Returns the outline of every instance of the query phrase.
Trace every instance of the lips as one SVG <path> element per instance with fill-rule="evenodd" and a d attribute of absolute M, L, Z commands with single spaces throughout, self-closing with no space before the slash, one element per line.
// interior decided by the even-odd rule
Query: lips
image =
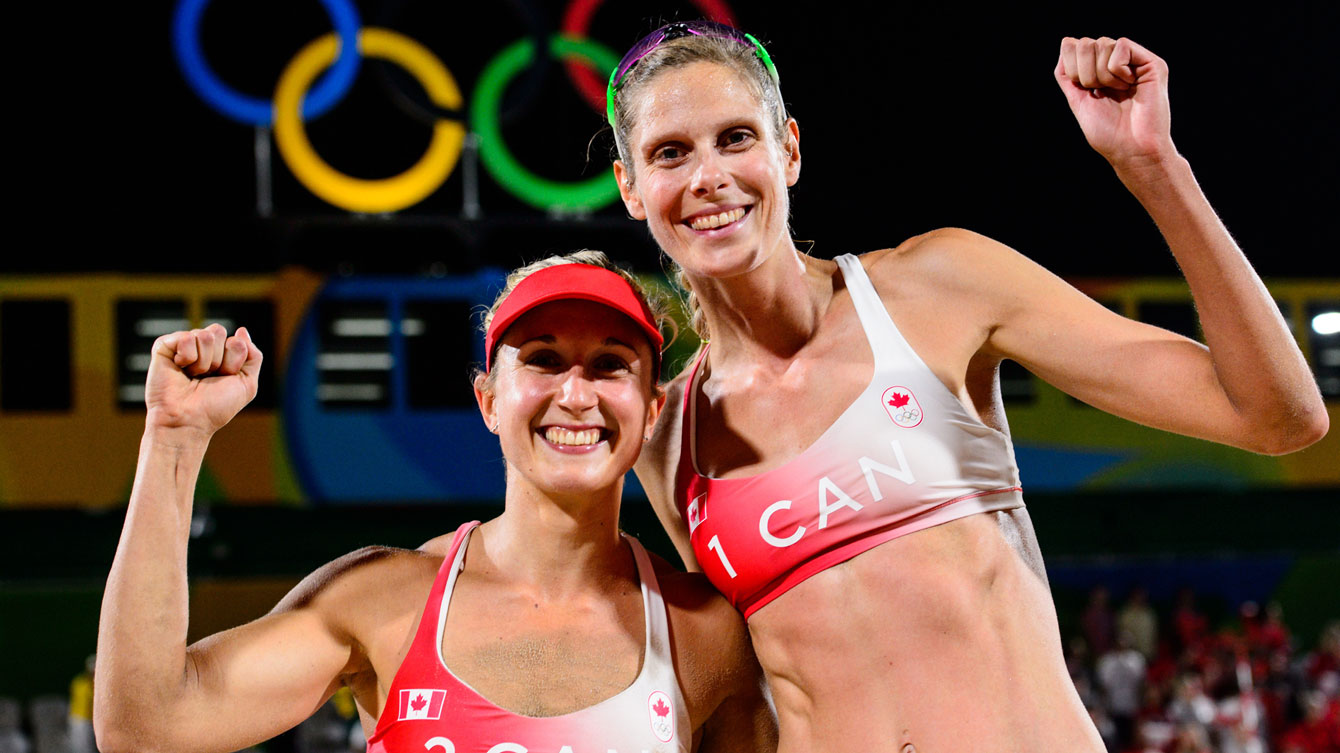
<path fill-rule="evenodd" d="M 608 431 L 596 427 L 577 429 L 555 426 L 543 427 L 542 434 L 546 441 L 558 446 L 578 448 L 592 446 L 608 438 Z"/>
<path fill-rule="evenodd" d="M 730 225 L 742 220 L 751 208 L 742 206 L 720 212 L 697 215 L 684 222 L 695 231 L 706 231 L 716 229 Z"/>

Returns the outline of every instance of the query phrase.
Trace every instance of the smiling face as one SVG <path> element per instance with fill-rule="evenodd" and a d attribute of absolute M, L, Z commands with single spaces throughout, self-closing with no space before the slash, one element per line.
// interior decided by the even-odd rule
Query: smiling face
<path fill-rule="evenodd" d="M 692 275 L 727 277 L 752 270 L 790 241 L 787 228 L 788 200 L 786 189 L 799 178 L 800 158 L 796 121 L 788 120 L 780 143 L 768 124 L 768 111 L 748 83 L 730 68 L 707 62 L 697 62 L 662 72 L 644 86 L 632 106 L 635 126 L 629 137 L 630 165 L 616 161 L 615 172 L 627 209 L 634 218 L 645 219 L 660 248 Z"/>
<path fill-rule="evenodd" d="M 490 379 L 476 379 L 476 396 L 486 425 L 496 428 L 508 467 L 509 497 L 515 484 L 555 498 L 579 497 L 619 490 L 623 476 L 633 465 L 664 400 L 654 385 L 652 348 L 643 330 L 626 316 L 602 304 L 581 300 L 560 300 L 535 307 L 512 324 L 501 336 Z"/>

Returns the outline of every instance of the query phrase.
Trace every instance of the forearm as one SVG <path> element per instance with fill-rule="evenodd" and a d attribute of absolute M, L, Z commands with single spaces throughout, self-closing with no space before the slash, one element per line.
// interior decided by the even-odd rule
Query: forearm
<path fill-rule="evenodd" d="M 1188 282 L 1212 360 L 1215 378 L 1237 414 L 1270 439 L 1259 449 L 1269 452 L 1289 451 L 1310 444 L 1325 433 L 1327 421 L 1326 409 L 1306 362 L 1269 292 L 1206 199 L 1185 159 L 1175 154 L 1168 158 L 1117 168 L 1118 177 L 1144 206 L 1161 231 Z"/>
<path fill-rule="evenodd" d="M 167 711 L 170 699 L 179 698 L 186 678 L 186 647 L 188 616 L 187 551 L 194 488 L 209 439 L 198 432 L 150 428 L 143 435 L 135 480 L 121 536 L 103 598 L 98 636 L 94 718 L 99 722 L 100 736 L 132 732 Z"/>

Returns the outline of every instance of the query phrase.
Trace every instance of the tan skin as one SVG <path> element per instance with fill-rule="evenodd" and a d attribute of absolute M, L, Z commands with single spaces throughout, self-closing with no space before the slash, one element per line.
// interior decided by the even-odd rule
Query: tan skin
<path fill-rule="evenodd" d="M 1054 75 L 1088 140 L 1158 224 L 1190 285 L 1209 346 L 1113 314 L 1015 251 L 964 229 L 937 230 L 860 258 L 896 325 L 930 369 L 982 423 L 1007 432 L 996 376 L 1000 360 L 1011 357 L 1051 383 L 1094 406 L 1147 425 L 1273 455 L 1299 449 L 1324 436 L 1329 420 L 1308 368 L 1264 287 L 1213 212 L 1168 136 L 1167 65 L 1131 40 L 1065 39 Z M 748 628 L 777 702 L 783 751 L 1102 751 L 1102 744 L 1066 673 L 1053 606 L 1028 513 L 1022 509 L 972 516 L 895 539 L 804 581 L 752 615 Z M 874 360 L 836 263 L 800 255 L 786 232 L 786 189 L 800 178 L 799 128 L 790 120 L 779 140 L 754 93 L 730 69 L 700 62 L 663 72 L 641 89 L 629 145 L 633 163 L 614 165 L 626 206 L 688 275 L 711 329 L 711 344 L 696 391 L 698 472 L 729 479 L 777 468 L 811 445 L 869 383 Z M 654 506 L 690 569 L 698 568 L 676 498 L 685 378 L 669 385 L 666 414 L 636 468 Z M 694 220 L 741 209 L 741 220 L 708 230 Z"/>
<path fill-rule="evenodd" d="M 186 550 L 192 491 L 209 438 L 254 396 L 262 357 L 244 329 L 230 337 L 214 326 L 164 336 L 155 343 L 147 386 L 148 420 L 127 518 L 106 590 L 99 632 L 94 728 L 102 751 L 233 751 L 272 737 L 306 719 L 344 683 L 352 688 L 366 735 L 372 734 L 396 672 L 411 645 L 430 588 L 451 543 L 451 533 L 431 540 L 415 551 L 370 547 L 337 559 L 306 578 L 265 617 L 187 646 Z M 449 668 L 493 703 L 517 714 L 554 717 L 590 706 L 629 687 L 641 668 L 645 625 L 636 566 L 617 526 L 623 474 L 632 466 L 664 401 L 651 376 L 651 346 L 636 324 L 609 308 L 585 301 L 557 301 L 534 309 L 511 326 L 501 339 L 491 381 L 480 378 L 475 385 L 482 417 L 499 435 L 507 462 L 505 513 L 474 530 L 448 614 L 441 651 Z M 667 609 L 676 668 L 691 723 L 694 751 L 772 751 L 776 745 L 776 724 L 742 619 L 699 575 L 682 573 L 653 557 Z M 551 429 L 594 429 L 600 440 L 576 449 L 549 441 Z"/>

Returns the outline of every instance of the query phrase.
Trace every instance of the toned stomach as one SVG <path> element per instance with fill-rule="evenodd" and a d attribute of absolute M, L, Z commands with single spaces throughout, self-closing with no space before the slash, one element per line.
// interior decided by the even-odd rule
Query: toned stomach
<path fill-rule="evenodd" d="M 1009 512 L 974 515 L 895 539 L 807 579 L 756 612 L 748 621 L 755 648 L 769 681 L 779 716 L 782 752 L 864 751 L 901 751 L 910 743 L 918 753 L 1014 751 L 1103 751 L 1103 745 L 1066 672 L 1054 608 L 1047 587 L 1006 540 L 996 519 Z"/>

